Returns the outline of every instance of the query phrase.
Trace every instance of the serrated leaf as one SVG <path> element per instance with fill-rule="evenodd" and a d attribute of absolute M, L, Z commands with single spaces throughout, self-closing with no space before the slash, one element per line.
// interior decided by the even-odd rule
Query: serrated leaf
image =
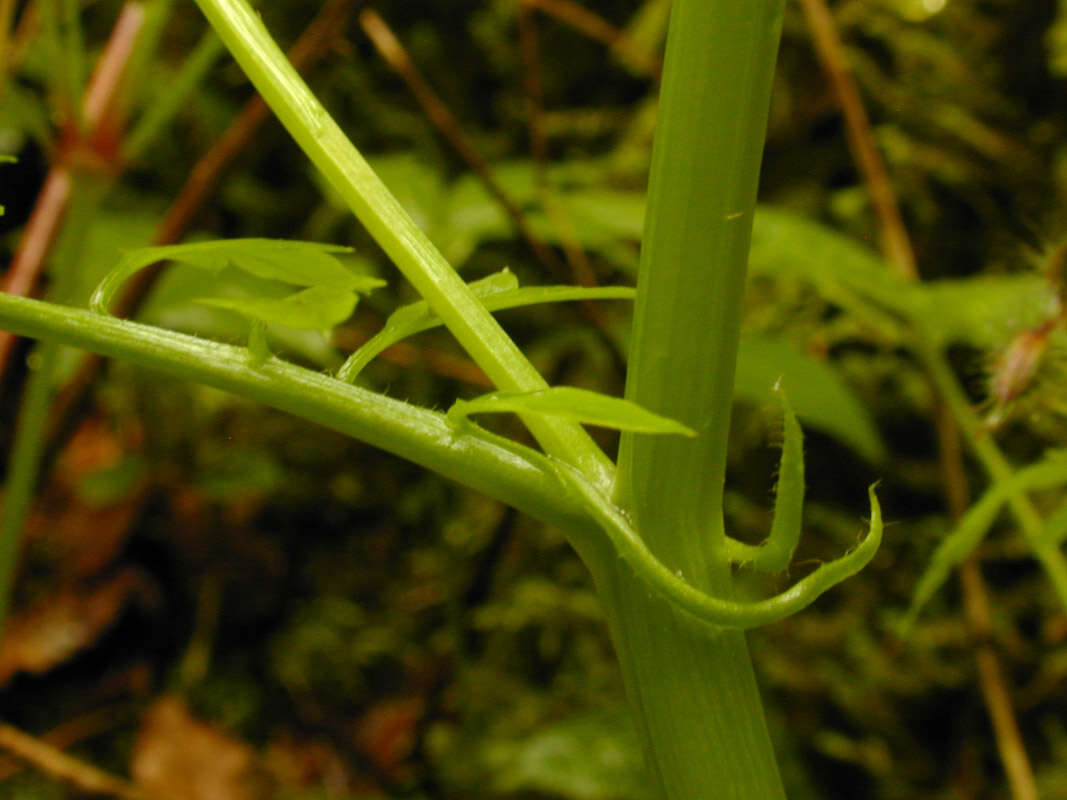
<path fill-rule="evenodd" d="M 251 320 L 301 330 L 327 330 L 349 318 L 357 305 L 357 295 L 352 291 L 342 291 L 330 286 L 314 286 L 281 299 L 261 297 L 231 297 L 199 298 L 199 303 L 238 312 Z"/>
<path fill-rule="evenodd" d="M 337 254 L 352 252 L 350 248 L 322 243 L 264 239 L 235 239 L 141 248 L 126 253 L 119 263 L 104 279 L 93 294 L 91 305 L 96 312 L 106 313 L 115 295 L 126 280 L 138 271 L 156 262 L 170 260 L 216 272 L 230 265 L 256 277 L 307 287 L 328 286 L 341 291 L 367 292 L 384 285 L 383 281 L 353 272 L 337 258 Z"/>
<path fill-rule="evenodd" d="M 580 423 L 639 433 L 673 434 L 695 436 L 696 432 L 679 422 L 654 413 L 630 401 L 574 387 L 554 387 L 544 390 L 529 392 L 495 392 L 469 400 L 457 400 L 447 413 L 451 420 L 458 423 L 473 414 L 490 413 L 535 413 L 544 414 Z"/>

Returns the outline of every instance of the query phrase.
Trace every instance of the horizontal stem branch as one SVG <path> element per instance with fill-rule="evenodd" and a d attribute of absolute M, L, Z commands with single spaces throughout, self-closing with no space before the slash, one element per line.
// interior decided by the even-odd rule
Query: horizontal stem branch
<path fill-rule="evenodd" d="M 523 459 L 515 450 L 476 437 L 459 435 L 442 414 L 417 407 L 274 358 L 255 368 L 250 365 L 248 350 L 87 311 L 0 293 L 0 327 L 17 334 L 58 342 L 219 388 L 295 415 L 340 432 L 414 462 L 511 505 L 528 514 L 574 532 L 591 524 L 579 500 L 563 488 L 557 475 Z"/>

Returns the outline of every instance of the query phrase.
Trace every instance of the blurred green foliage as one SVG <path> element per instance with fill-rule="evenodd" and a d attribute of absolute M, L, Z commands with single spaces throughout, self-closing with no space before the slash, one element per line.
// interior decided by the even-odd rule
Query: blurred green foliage
<path fill-rule="evenodd" d="M 831 5 L 888 165 L 926 284 L 911 287 L 893 278 L 877 254 L 878 226 L 797 4 L 787 8 L 754 241 L 728 485 L 730 530 L 755 543 L 767 533 L 776 436 L 771 386 L 782 374 L 805 429 L 809 506 L 799 562 L 821 562 L 853 544 L 866 510 L 864 486 L 880 476 L 888 529 L 881 556 L 807 612 L 750 636 L 791 797 L 899 799 L 1007 796 L 957 592 L 951 581 L 932 597 L 906 640 L 898 630 L 923 571 L 953 529 L 937 461 L 936 400 L 910 349 L 915 321 L 949 356 L 976 407 L 990 411 L 989 374 L 1011 339 L 1053 314 L 1057 289 L 1042 272 L 1067 229 L 1062 220 L 1067 190 L 1067 3 L 1050 0 L 840 0 Z M 121 629 L 92 656 L 3 696 L 14 720 L 49 727 L 94 706 L 110 673 L 116 660 L 146 668 L 152 692 L 180 681 L 199 710 L 263 749 L 283 731 L 323 738 L 364 781 L 343 794 L 307 786 L 304 796 L 620 800 L 643 797 L 638 753 L 620 712 L 624 700 L 609 641 L 588 577 L 560 534 L 368 448 L 214 392 L 115 366 L 94 394 L 96 409 L 114 430 L 139 431 L 129 462 L 82 485 L 87 498 L 122 495 L 143 473 L 152 489 L 117 560 L 142 566 L 161 590 L 161 609 Z M 654 119 L 655 83 L 605 47 L 548 16 L 536 15 L 550 163 L 543 169 L 531 159 L 515 4 L 382 0 L 374 4 L 478 147 L 537 235 L 558 251 L 580 245 L 599 284 L 633 284 L 643 213 L 643 191 Z M 517 236 L 512 224 L 351 22 L 308 80 L 414 217 L 470 281 L 509 267 L 524 286 L 557 282 Z M 191 237 L 292 237 L 353 246 L 368 272 L 389 280 L 331 340 L 295 331 L 277 347 L 305 364 L 334 367 L 398 305 L 416 299 L 276 125 L 259 132 L 217 194 L 201 209 Z M 993 516 L 977 554 L 993 595 L 995 639 L 1023 735 L 1045 797 L 1067 796 L 1064 680 L 1067 675 L 1067 625 L 1009 516 Z M 88 226 L 79 269 L 79 303 L 125 248 L 144 246 L 155 220 L 249 95 L 240 71 L 223 57 L 163 134 L 126 170 Z M 629 308 L 614 301 L 596 306 L 602 329 L 594 336 L 571 303 L 502 312 L 503 321 L 553 383 L 619 393 Z M 0 99 L 0 149 L 20 155 L 0 189 L 4 246 L 10 254 L 39 184 L 53 111 L 46 50 L 27 47 Z M 1057 330 L 1035 376 L 994 435 L 1019 466 L 1064 443 L 1063 334 Z M 442 364 L 459 351 L 439 329 L 415 337 L 416 366 L 379 358 L 360 378 L 399 397 L 445 410 L 456 397 L 481 393 Z M 247 333 L 228 312 L 189 302 L 204 293 L 203 277 L 172 269 L 145 304 L 143 319 L 233 342 Z M 140 113 L 169 85 L 204 29 L 203 20 L 180 5 L 142 82 Z M 585 4 L 654 53 L 660 49 L 665 1 L 599 0 Z M 284 43 L 293 40 L 320 3 L 278 0 L 261 7 L 266 22 Z M 83 12 L 89 52 L 99 53 L 120 3 L 103 0 Z M 0 797 L 69 797 L 47 780 L 18 775 L 0 784 Z M 199 673 L 177 666 L 197 642 L 211 653 Z M 240 290 L 241 275 L 211 275 L 214 295 Z M 1034 494 L 1040 512 L 1063 511 L 1060 491 Z M 68 707 L 32 708 L 35 697 L 58 692 Z M 977 465 L 966 464 L 976 499 L 988 485 Z M 382 740 L 383 715 L 397 739 Z"/>

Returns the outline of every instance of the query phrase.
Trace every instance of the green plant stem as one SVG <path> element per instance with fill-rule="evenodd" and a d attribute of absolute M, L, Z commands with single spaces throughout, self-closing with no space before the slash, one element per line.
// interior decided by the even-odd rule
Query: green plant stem
<path fill-rule="evenodd" d="M 443 415 L 347 384 L 331 377 L 272 358 L 259 367 L 250 367 L 247 350 L 100 314 L 0 293 L 0 327 L 18 335 L 42 338 L 124 360 L 174 376 L 209 385 L 268 405 L 340 432 L 407 459 L 507 503 L 532 516 L 573 532 L 587 529 L 590 524 L 582 502 L 563 486 L 554 471 L 541 469 L 518 455 L 518 446 L 502 447 L 480 437 L 459 435 Z"/>
<path fill-rule="evenodd" d="M 746 266 L 783 4 L 782 0 L 678 0 L 673 4 L 654 148 L 626 398 L 698 430 L 698 438 L 622 436 L 616 497 L 653 553 L 673 572 L 718 597 L 732 598 L 732 581 L 722 516 L 725 459 Z M 657 797 L 673 800 L 773 800 L 784 796 L 743 634 L 702 627 L 646 591 L 624 563 L 599 563 L 592 571 L 605 599 L 630 698 L 643 736 Z"/>
<path fill-rule="evenodd" d="M 941 353 L 934 348 L 922 343 L 934 340 L 920 329 L 917 340 L 916 352 L 941 395 L 951 410 L 972 450 L 993 483 L 1012 486 L 1011 478 L 1015 472 L 990 435 L 986 432 Z M 1067 610 L 1067 560 L 1057 546 L 1044 535 L 1045 523 L 1024 490 L 1015 485 L 1008 495 L 1007 502 L 1036 558 L 1045 572 L 1062 606 Z"/>
<path fill-rule="evenodd" d="M 280 121 L 365 227 L 466 350 L 500 390 L 531 391 L 547 388 L 546 382 L 396 200 L 294 70 L 270 36 L 257 14 L 242 0 L 196 0 L 205 16 Z M 581 426 L 526 414 L 523 419 L 545 451 L 576 466 L 605 492 L 614 480 L 614 467 Z"/>

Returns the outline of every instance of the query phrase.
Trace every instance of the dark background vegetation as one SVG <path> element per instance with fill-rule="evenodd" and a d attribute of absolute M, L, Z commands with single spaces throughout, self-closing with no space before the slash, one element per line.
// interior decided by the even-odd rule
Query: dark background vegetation
<path fill-rule="evenodd" d="M 114 773 L 146 775 L 144 763 L 178 742 L 189 761 L 158 784 L 186 797 L 373 798 L 641 798 L 640 757 L 626 723 L 622 688 L 601 613 L 584 569 L 559 533 L 376 450 L 211 390 L 113 363 L 98 383 L 73 435 L 52 462 L 27 532 L 13 618 L 0 651 L 0 717 Z M 889 526 L 883 551 L 868 569 L 798 616 L 749 637 L 791 799 L 1009 797 L 976 670 L 975 647 L 954 582 L 940 592 L 907 640 L 896 631 L 920 572 L 951 523 L 937 462 L 936 403 L 908 353 L 866 332 L 864 322 L 800 282 L 761 273 L 749 292 L 747 331 L 772 335 L 838 369 L 874 418 L 890 456 L 876 465 L 818 429 L 807 435 L 808 526 L 798 561 L 825 560 L 849 545 L 864 523 L 866 484 L 878 476 Z M 935 14 L 920 0 L 847 0 L 831 4 L 926 280 L 1035 270 L 1067 231 L 1062 219 L 1067 185 L 1067 15 L 1054 0 L 950 0 Z M 536 208 L 524 68 L 513 0 L 379 0 L 358 4 L 307 79 L 347 132 L 473 280 L 507 265 L 526 283 L 559 282 L 505 224 L 472 222 L 455 187 L 473 184 L 468 167 L 420 110 L 403 81 L 379 57 L 357 22 L 358 10 L 373 4 L 507 187 L 519 195 L 559 258 L 567 241 Z M 646 182 L 656 82 L 551 15 L 535 12 L 548 158 L 606 191 L 602 214 L 572 221 L 598 284 L 633 283 L 637 241 L 625 219 L 613 229 L 610 191 L 638 192 Z M 875 248 L 880 233 L 798 5 L 787 7 L 761 187 L 761 202 L 790 208 Z M 993 605 L 993 641 L 1043 796 L 1067 797 L 1067 623 L 1007 517 L 978 553 Z M 412 297 L 356 222 L 334 205 L 287 133 L 270 120 L 257 133 L 196 217 L 192 232 L 211 237 L 285 236 L 350 244 L 389 281 L 333 339 L 342 352 L 371 333 L 395 304 Z M 143 244 L 190 172 L 250 96 L 244 77 L 224 54 L 150 151 L 127 167 L 94 218 L 85 257 L 106 268 L 121 248 Z M 576 306 L 541 307 L 501 317 L 549 380 L 620 393 L 628 307 L 603 303 L 600 334 Z M 736 536 L 755 542 L 766 532 L 777 450 L 773 409 L 738 404 L 730 456 L 729 525 Z M 447 334 L 437 332 L 370 366 L 364 381 L 397 397 L 438 408 L 484 389 Z M 3 249 L 12 254 L 48 163 L 9 102 L 0 118 L 0 136 L 21 162 L 2 168 Z M 1063 441 L 1056 349 L 1000 441 L 1020 464 Z M 147 102 L 167 87 L 206 26 L 193 3 L 179 2 L 147 76 Z M 52 774 L 0 762 L 0 798 L 58 798 L 78 795 Z M 587 0 L 584 5 L 658 53 L 660 37 L 634 22 L 665 4 L 652 0 Z M 321 4 L 307 0 L 272 0 L 261 12 L 283 47 L 293 41 Z M 987 380 L 996 351 L 962 344 L 950 354 L 976 405 L 988 404 Z M 85 4 L 83 17 L 91 52 L 101 49 L 121 4 L 100 0 Z M 44 103 L 44 64 L 31 47 L 13 72 L 22 91 Z M 4 377 L 2 437 L 10 442 L 25 357 Z M 154 321 L 189 328 L 198 320 L 157 300 Z M 975 493 L 986 479 L 968 463 Z M 556 172 L 557 191 L 574 178 Z"/>

